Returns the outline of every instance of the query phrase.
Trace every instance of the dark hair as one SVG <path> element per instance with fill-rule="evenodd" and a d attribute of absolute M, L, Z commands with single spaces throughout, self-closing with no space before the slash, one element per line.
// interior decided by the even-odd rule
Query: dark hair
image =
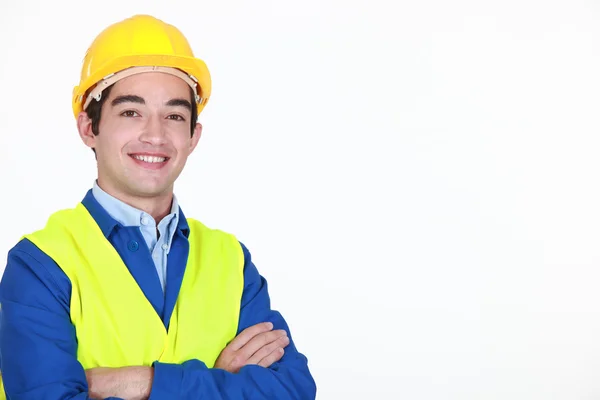
<path fill-rule="evenodd" d="M 98 101 L 93 99 L 85 110 L 85 111 L 92 122 L 92 131 L 94 135 L 99 135 L 99 123 L 100 123 L 102 107 L 106 100 L 108 98 L 113 87 L 112 85 L 103 90 L 101 99 Z M 190 122 L 191 136 L 193 136 L 198 117 L 198 113 L 194 93 L 191 87 L 190 89 L 189 87 L 190 99 L 192 106 L 191 120 Z"/>

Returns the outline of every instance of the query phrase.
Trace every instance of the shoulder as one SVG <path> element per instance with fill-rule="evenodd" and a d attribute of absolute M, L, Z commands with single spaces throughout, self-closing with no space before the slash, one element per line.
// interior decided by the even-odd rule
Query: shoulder
<path fill-rule="evenodd" d="M 211 227 L 197 219 L 187 217 L 186 220 L 190 230 L 190 239 L 194 237 L 192 233 L 198 234 L 206 237 L 210 236 L 214 239 L 219 240 L 222 244 L 226 244 L 237 251 L 244 266 L 244 271 L 252 273 L 257 270 L 252 261 L 251 254 L 248 248 L 234 233 L 217 228 Z"/>
<path fill-rule="evenodd" d="M 239 247 L 241 252 L 240 243 L 237 238 L 235 234 L 221 229 L 209 226 L 197 219 L 188 217 L 186 220 L 189 227 L 190 234 L 190 238 L 199 237 L 203 240 L 216 240 L 222 243 L 228 243 L 231 245 Z"/>
<path fill-rule="evenodd" d="M 219 233 L 227 235 L 233 235 L 232 233 L 221 229 L 210 226 L 198 219 L 189 217 L 185 217 L 190 230 L 194 229 L 198 231 L 202 231 L 213 232 Z"/>
<path fill-rule="evenodd" d="M 0 300 L 5 301 L 13 301 L 43 307 L 50 297 L 56 299 L 63 306 L 68 308 L 71 292 L 71 281 L 51 257 L 38 246 L 32 238 L 47 236 L 51 238 L 52 234 L 50 227 L 57 223 L 63 223 L 72 218 L 73 214 L 82 210 L 77 210 L 78 206 L 61 209 L 52 213 L 35 229 L 23 235 L 17 243 L 8 251 L 5 268 L 0 283 Z"/>
<path fill-rule="evenodd" d="M 40 250 L 36 245 L 26 238 L 22 238 L 8 253 L 6 266 L 0 282 L 0 301 L 12 301 L 42 308 L 52 307 L 49 301 L 54 299 L 60 307 L 69 308 L 71 288 L 71 283 L 66 275 L 49 255 Z"/>
<path fill-rule="evenodd" d="M 44 233 L 56 228 L 58 226 L 68 226 L 75 223 L 81 222 L 81 218 L 91 217 L 85 206 L 81 203 L 79 203 L 75 206 L 70 208 L 64 208 L 54 212 L 48 216 L 45 223 L 38 229 L 23 236 L 25 237 Z"/>
<path fill-rule="evenodd" d="M 14 247 L 9 250 L 7 257 L 7 262 L 0 283 L 0 301 L 12 301 L 36 307 L 51 307 L 55 311 L 56 306 L 69 310 L 72 285 L 67 275 L 48 252 L 48 248 L 58 251 L 67 251 L 68 241 L 64 240 L 66 233 L 69 237 L 69 228 L 81 225 L 82 219 L 91 218 L 85 206 L 80 202 L 69 208 L 63 208 L 50 214 L 37 228 L 23 235 Z"/>

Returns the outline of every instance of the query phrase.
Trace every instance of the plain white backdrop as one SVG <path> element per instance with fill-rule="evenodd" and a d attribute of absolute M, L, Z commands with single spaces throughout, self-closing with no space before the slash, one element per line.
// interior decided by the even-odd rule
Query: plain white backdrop
<path fill-rule="evenodd" d="M 8 251 L 26 232 L 42 227 L 50 213 L 80 201 L 95 179 L 94 156 L 79 140 L 70 107 L 71 89 L 77 84 L 83 55 L 96 34 L 109 24 L 138 13 L 149 13 L 179 27 L 213 74 L 213 95 L 201 118 L 204 135 L 175 188 L 184 211 L 211 226 L 235 233 L 249 248 L 260 272 L 268 279 L 273 306 L 286 316 L 299 350 L 306 354 L 318 385 L 318 399 L 400 399 L 571 400 L 600 398 L 600 113 L 600 3 L 577 0 L 442 1 L 326 0 L 284 1 L 141 1 L 56 2 L 0 0 L 0 186 L 3 210 L 0 249 L 3 269 Z"/>

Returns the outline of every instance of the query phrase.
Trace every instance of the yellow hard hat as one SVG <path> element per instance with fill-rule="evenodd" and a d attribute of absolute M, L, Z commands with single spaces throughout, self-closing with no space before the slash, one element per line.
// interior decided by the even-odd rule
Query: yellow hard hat
<path fill-rule="evenodd" d="M 203 110 L 211 94 L 211 78 L 207 66 L 201 59 L 195 58 L 191 48 L 185 36 L 175 27 L 149 15 L 137 15 L 110 25 L 97 36 L 87 51 L 83 63 L 79 85 L 74 87 L 72 102 L 73 112 L 76 118 L 92 98 L 100 99 L 102 90 L 124 77 L 137 73 L 151 71 L 165 72 L 181 77 L 195 90 L 198 115 Z"/>

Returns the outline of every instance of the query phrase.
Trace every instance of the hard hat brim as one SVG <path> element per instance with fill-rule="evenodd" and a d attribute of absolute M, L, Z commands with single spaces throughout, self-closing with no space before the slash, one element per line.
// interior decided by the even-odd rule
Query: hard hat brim
<path fill-rule="evenodd" d="M 87 92 L 105 77 L 131 67 L 144 66 L 156 66 L 176 68 L 188 74 L 194 80 L 198 83 L 198 93 L 202 99 L 200 103 L 197 103 L 198 114 L 201 113 L 210 97 L 211 91 L 211 78 L 210 73 L 204 61 L 198 58 L 172 55 L 149 55 L 145 54 L 141 55 L 132 54 L 113 59 L 98 68 L 90 75 L 78 86 L 74 87 L 72 101 L 73 113 L 76 119 L 82 109 Z"/>

